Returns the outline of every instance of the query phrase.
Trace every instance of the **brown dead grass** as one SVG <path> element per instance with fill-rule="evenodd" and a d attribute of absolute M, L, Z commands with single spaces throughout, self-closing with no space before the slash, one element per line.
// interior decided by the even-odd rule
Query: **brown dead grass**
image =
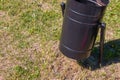
<path fill-rule="evenodd" d="M 45 12 L 48 11 L 52 9 L 52 5 L 51 5 L 47 3 L 39 3 L 38 6 L 42 8 L 41 9 Z"/>
<path fill-rule="evenodd" d="M 0 10 L 0 21 L 9 21 L 10 19 L 10 18 L 7 13 L 7 12 Z"/>
<path fill-rule="evenodd" d="M 18 60 L 16 59 L 17 57 L 22 59 L 23 58 L 26 56 L 27 56 L 29 60 L 40 65 L 39 67 L 41 70 L 41 74 L 44 76 L 41 76 L 41 79 L 52 79 L 57 80 L 55 79 L 66 80 L 120 80 L 120 63 L 119 63 L 104 67 L 95 71 L 93 71 L 86 69 L 81 66 L 77 64 L 77 62 L 64 56 L 60 53 L 58 48 L 59 42 L 57 42 L 51 41 L 46 44 L 46 43 L 43 45 L 41 45 L 41 43 L 38 38 L 38 40 L 36 40 L 36 43 L 31 43 L 31 46 L 28 48 L 27 48 L 20 50 L 16 49 L 15 43 L 11 44 L 12 38 L 9 34 L 5 33 L 1 36 L 0 44 L 2 48 L 2 55 L 4 55 L 0 57 L 0 73 L 6 75 L 6 71 L 7 72 L 9 73 L 9 69 L 14 67 L 16 65 L 23 65 L 24 67 L 24 61 Z M 46 66 L 48 66 L 45 69 L 41 67 L 41 63 L 44 64 L 42 63 L 47 62 Z M 30 41 L 35 38 L 33 37 Z M 56 55 L 53 57 L 51 56 Z M 45 56 L 48 55 L 50 56 Z"/>
<path fill-rule="evenodd" d="M 79 65 L 78 65 L 76 61 L 69 59 L 62 55 L 60 56 L 57 58 L 56 58 L 55 62 L 52 63 L 51 72 L 52 70 L 52 75 L 54 75 L 53 79 L 55 76 L 56 75 L 62 75 L 59 77 L 63 80 L 63 79 L 72 80 L 120 80 L 120 78 L 119 73 L 120 75 L 119 69 L 120 71 L 119 65 L 120 65 L 119 63 L 117 64 L 112 65 L 104 67 L 103 67 L 100 69 L 93 71 L 86 69 Z"/>
<path fill-rule="evenodd" d="M 11 44 L 12 38 L 12 36 L 6 33 L 0 36 L 1 37 L 0 44 L 2 48 L 2 52 L 3 56 L 0 57 L 0 63 L 3 63 L 1 64 L 0 65 L 0 73 L 6 75 L 6 71 L 7 72 L 9 73 L 9 69 L 14 67 L 16 65 L 20 65 L 24 66 L 25 62 L 21 60 L 23 58 L 26 56 L 31 61 L 37 64 L 41 70 L 41 74 L 44 76 L 41 76 L 41 78 L 42 80 L 47 79 L 52 79 L 57 80 L 55 79 L 66 80 L 120 80 L 120 67 L 120 63 L 115 64 L 103 67 L 100 69 L 93 71 L 83 68 L 81 65 L 77 64 L 77 62 L 64 56 L 60 53 L 58 48 L 59 42 L 57 41 L 52 41 L 45 43 L 41 45 L 41 43 L 40 39 L 37 38 L 35 41 L 37 43 L 31 43 L 29 47 L 21 50 L 17 49 L 15 45 L 17 44 L 15 42 Z M 41 62 L 42 64 L 47 61 L 46 68 L 42 68 Z M 30 41 L 36 37 L 38 36 L 35 36 L 30 38 L 29 37 Z M 17 57 L 21 59 L 16 59 Z M 8 52 L 9 54 L 6 53 Z M 45 56 L 48 55 L 50 56 Z M 55 57 L 52 57 L 53 56 Z"/>
<path fill-rule="evenodd" d="M 1 76 L 0 76 L 0 80 L 6 80 Z"/>

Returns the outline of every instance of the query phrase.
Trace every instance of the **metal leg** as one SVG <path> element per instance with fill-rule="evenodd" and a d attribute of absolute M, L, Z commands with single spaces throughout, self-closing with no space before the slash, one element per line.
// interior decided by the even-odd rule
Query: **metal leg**
<path fill-rule="evenodd" d="M 65 7 L 65 3 L 63 2 L 59 5 L 61 5 L 62 13 L 63 17 L 64 15 Z"/>
<path fill-rule="evenodd" d="M 100 33 L 100 47 L 99 60 L 99 64 L 101 64 L 103 55 L 104 50 L 104 46 L 105 34 L 106 24 L 104 23 L 100 23 L 101 32 Z"/>

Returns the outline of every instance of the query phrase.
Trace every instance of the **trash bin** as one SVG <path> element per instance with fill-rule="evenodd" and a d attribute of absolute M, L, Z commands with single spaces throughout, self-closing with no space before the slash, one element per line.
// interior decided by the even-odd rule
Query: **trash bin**
<path fill-rule="evenodd" d="M 101 41 L 100 48 L 102 54 L 103 49 L 104 39 L 105 29 L 105 25 L 101 24 L 101 21 L 104 14 L 105 8 L 106 10 L 107 5 L 109 2 L 110 1 L 106 0 L 105 1 L 104 5 L 101 5 L 96 2 L 93 0 L 67 0 L 66 4 L 62 3 L 61 5 L 63 13 L 64 18 L 63 22 L 62 33 L 61 32 L 60 46 L 59 48 L 62 53 L 66 56 L 73 59 L 80 60 L 85 59 L 89 57 L 94 46 L 97 35 L 100 28 L 101 28 Z"/>

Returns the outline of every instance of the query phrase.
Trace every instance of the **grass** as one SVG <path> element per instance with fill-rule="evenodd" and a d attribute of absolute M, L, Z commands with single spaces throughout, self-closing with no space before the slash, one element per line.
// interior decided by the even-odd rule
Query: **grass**
<path fill-rule="evenodd" d="M 58 49 L 62 23 L 62 13 L 59 5 L 62 0 L 10 0 L 0 0 L 0 80 L 53 80 L 57 80 L 55 79 L 61 80 L 66 79 L 71 80 L 69 79 L 78 80 L 87 80 L 85 79 L 92 80 L 115 80 L 120 79 L 120 76 L 117 74 L 120 74 L 119 68 L 120 64 L 118 63 L 116 64 L 114 63 L 110 65 L 97 70 L 93 71 L 86 69 L 79 65 L 73 60 L 71 60 L 67 58 L 61 54 L 60 53 Z M 112 40 L 120 39 L 120 17 L 119 19 L 120 13 L 120 2 L 117 0 L 111 0 L 111 2 L 107 9 L 104 19 L 104 20 L 107 24 L 106 38 L 106 42 L 108 42 Z M 110 60 L 116 57 L 114 54 L 117 54 L 117 57 L 120 57 L 120 49 L 119 44 L 113 43 L 115 42 L 110 42 L 109 46 L 107 46 L 111 48 L 106 48 L 105 52 L 106 54 L 105 56 L 106 60 Z"/>

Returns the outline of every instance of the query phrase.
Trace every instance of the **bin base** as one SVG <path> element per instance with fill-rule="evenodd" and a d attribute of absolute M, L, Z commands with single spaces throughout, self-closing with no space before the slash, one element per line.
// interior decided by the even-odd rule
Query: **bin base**
<path fill-rule="evenodd" d="M 88 58 L 90 56 L 91 50 L 85 51 L 77 51 L 70 48 L 62 44 L 62 45 L 59 46 L 60 51 L 66 56 L 73 59 L 78 60 L 80 60 Z"/>

